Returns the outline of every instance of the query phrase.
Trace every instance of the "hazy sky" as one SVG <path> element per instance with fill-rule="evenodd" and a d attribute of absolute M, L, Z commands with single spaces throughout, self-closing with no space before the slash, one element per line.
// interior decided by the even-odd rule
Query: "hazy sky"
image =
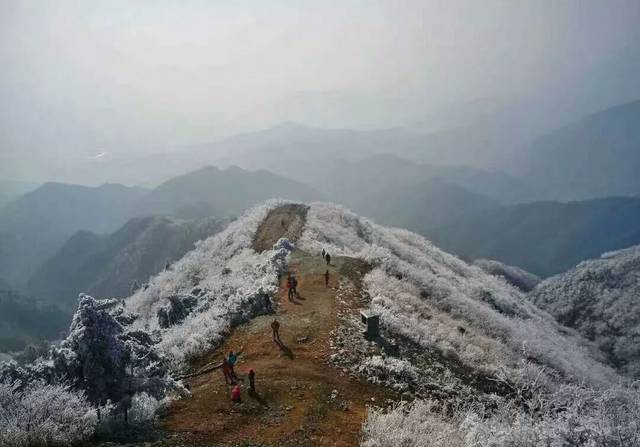
<path fill-rule="evenodd" d="M 92 154 L 123 150 L 151 151 L 155 148 L 202 142 L 240 131 L 267 127 L 284 120 L 299 121 L 312 125 L 368 128 L 411 125 L 441 106 L 485 98 L 509 98 L 529 96 L 571 83 L 585 72 L 605 72 L 610 63 L 623 72 L 627 58 L 636 58 L 640 48 L 640 1 L 585 0 L 479 1 L 237 1 L 7 1 L 0 4 L 0 153 Z"/>

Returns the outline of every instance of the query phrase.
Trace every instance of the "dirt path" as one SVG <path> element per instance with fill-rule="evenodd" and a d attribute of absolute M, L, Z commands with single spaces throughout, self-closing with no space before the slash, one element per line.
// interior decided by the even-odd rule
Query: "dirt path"
<path fill-rule="evenodd" d="M 367 404 L 378 403 L 390 397 L 380 388 L 353 379 L 345 372 L 328 365 L 330 333 L 336 326 L 336 289 L 340 280 L 351 281 L 354 260 L 335 258 L 330 267 L 330 288 L 325 287 L 324 276 L 326 266 L 322 258 L 295 251 L 291 256 L 290 270 L 297 273 L 300 297 L 292 303 L 288 301 L 284 287 L 280 290 L 276 316 L 281 325 L 281 338 L 288 349 L 282 350 L 272 341 L 270 324 L 275 316 L 261 316 L 234 330 L 222 347 L 202 360 L 202 364 L 220 361 L 229 350 L 245 349 L 235 369 L 242 379 L 243 402 L 239 404 L 230 401 L 230 386 L 226 385 L 221 371 L 217 370 L 188 380 L 194 397 L 178 401 L 171 406 L 164 421 L 164 428 L 170 432 L 187 434 L 189 444 L 212 445 L 329 446 L 352 446 L 358 444 Z M 250 368 L 255 369 L 258 397 L 252 397 L 247 393 L 248 383 L 246 376 Z M 351 272 L 346 277 L 339 272 Z"/>

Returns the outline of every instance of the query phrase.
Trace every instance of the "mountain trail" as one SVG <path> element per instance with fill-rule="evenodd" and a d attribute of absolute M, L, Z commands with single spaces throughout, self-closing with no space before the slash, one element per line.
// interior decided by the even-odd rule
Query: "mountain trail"
<path fill-rule="evenodd" d="M 222 372 L 218 369 L 188 380 L 193 397 L 172 403 L 162 423 L 162 428 L 175 438 L 183 438 L 189 445 L 328 446 L 353 446 L 358 444 L 368 405 L 385 403 L 392 395 L 380 387 L 355 379 L 347 371 L 329 365 L 331 331 L 336 328 L 336 292 L 341 281 L 353 284 L 353 302 L 355 307 L 363 269 L 360 260 L 336 257 L 329 267 L 321 257 L 296 250 L 291 255 L 289 271 L 297 275 L 299 296 L 293 301 L 287 300 L 286 273 L 282 278 L 274 315 L 259 316 L 248 323 L 235 328 L 222 346 L 192 366 L 196 369 L 211 363 L 220 363 L 227 352 L 244 349 L 235 368 L 242 388 L 242 403 L 233 403 L 230 398 L 231 386 L 226 384 Z M 269 215 L 256 235 L 256 249 L 266 249 L 285 234 L 301 233 L 307 209 L 288 210 L 285 214 L 280 207 Z M 270 325 L 275 317 L 280 323 L 280 334 L 284 347 L 280 347 L 273 341 Z M 248 369 L 256 372 L 256 397 L 248 393 Z M 325 286 L 324 273 L 328 268 L 330 273 L 329 287 Z"/>

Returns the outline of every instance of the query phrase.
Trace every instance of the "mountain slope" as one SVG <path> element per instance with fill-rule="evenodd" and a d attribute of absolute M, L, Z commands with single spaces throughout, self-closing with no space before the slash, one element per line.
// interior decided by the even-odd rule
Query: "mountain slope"
<path fill-rule="evenodd" d="M 67 314 L 54 305 L 38 302 L 17 292 L 5 288 L 0 285 L 0 352 L 5 352 L 22 350 L 27 344 L 37 342 L 41 340 L 50 340 L 58 338 L 68 325 L 69 319 Z"/>
<path fill-rule="evenodd" d="M 53 183 L 47 183 L 0 210 L 0 277 L 13 286 L 23 286 L 41 262 L 56 252 L 71 235 L 80 230 L 89 230 L 99 233 L 113 231 L 125 223 L 131 206 L 146 192 L 140 188 L 130 188 L 119 185 L 107 184 L 94 188 Z"/>
<path fill-rule="evenodd" d="M 195 218 L 213 215 L 222 216 L 236 215 L 251 206 L 271 198 L 282 198 L 300 200 L 310 200 L 319 198 L 320 194 L 308 186 L 263 170 L 253 172 L 234 167 L 223 170 L 213 167 L 207 167 L 176 177 L 160 185 L 136 203 L 135 214 L 139 216 L 152 215 L 172 215 L 184 218 Z"/>
<path fill-rule="evenodd" d="M 360 212 L 375 219 L 382 224 L 403 228 L 423 234 L 428 234 L 431 229 L 439 227 L 449 222 L 483 211 L 499 207 L 498 203 L 480 194 L 474 193 L 456 185 L 438 178 L 433 178 L 412 186 L 384 191 L 372 196 L 367 195 L 360 205 L 354 208 Z"/>
<path fill-rule="evenodd" d="M 412 187 L 432 179 L 438 178 L 449 183 L 488 197 L 504 205 L 529 200 L 536 197 L 536 193 L 524 183 L 515 178 L 500 172 L 495 172 L 458 165 L 442 166 L 417 163 L 391 154 L 380 154 L 363 158 L 356 161 L 343 158 L 328 159 L 309 161 L 298 161 L 292 160 L 282 163 L 269 165 L 268 169 L 312 186 L 334 200 L 356 209 L 368 203 L 369 198 L 378 194 Z M 290 165 L 294 169 L 287 169 Z"/>
<path fill-rule="evenodd" d="M 225 221 L 209 218 L 192 222 L 177 222 L 163 216 L 132 219 L 116 232 L 108 235 L 96 235 L 90 232 L 82 231 L 72 236 L 58 252 L 44 263 L 29 280 L 28 287 L 32 294 L 40 299 L 60 305 L 66 308 L 75 308 L 78 294 L 82 292 L 103 297 L 124 297 L 130 295 L 132 285 L 136 282 L 141 286 L 148 278 L 164 269 L 166 264 L 179 259 L 192 249 L 197 241 L 205 239 L 221 230 L 225 226 Z"/>
<path fill-rule="evenodd" d="M 39 185 L 36 183 L 20 181 L 16 181 L 0 180 L 0 209 L 11 202 L 18 199 L 21 196 L 36 189 Z"/>
<path fill-rule="evenodd" d="M 611 196 L 640 196 L 640 179 L 637 173 L 640 168 L 640 99 L 589 116 L 573 124 L 555 131 L 537 140 L 531 148 L 526 175 L 530 182 L 538 185 L 547 192 L 548 196 L 562 200 L 575 200 Z"/>
<path fill-rule="evenodd" d="M 623 250 L 605 254 L 602 258 L 585 261 L 569 271 L 548 279 L 537 286 L 528 296 L 531 301 L 555 317 L 564 325 L 574 328 L 587 338 L 596 342 L 614 365 L 635 378 L 640 378 L 640 300 L 640 245 Z"/>
<path fill-rule="evenodd" d="M 605 357 L 591 344 L 524 299 L 523 294 L 509 284 L 436 248 L 422 237 L 405 230 L 384 228 L 337 205 L 323 203 L 301 204 L 270 201 L 252 209 L 151 279 L 148 285 L 125 300 L 97 300 L 83 295 L 68 337 L 43 360 L 23 367 L 0 366 L 0 379 L 65 381 L 73 390 L 84 391 L 91 401 L 130 399 L 158 399 L 181 389 L 178 378 L 188 382 L 191 398 L 172 401 L 160 422 L 167 445 L 221 442 L 225 445 L 351 445 L 357 441 L 367 405 L 386 405 L 403 399 L 428 398 L 459 408 L 514 409 L 522 419 L 534 403 L 530 393 L 540 390 L 548 396 L 560 387 L 576 384 L 595 393 L 621 381 L 617 374 L 599 361 Z M 218 361 L 230 350 L 241 353 L 234 372 L 243 380 L 249 368 L 256 368 L 256 393 L 241 392 L 242 402 L 230 403 Z M 380 316 L 380 332 L 366 339 L 362 333 L 361 310 Z M 285 301 L 288 273 L 298 276 L 298 294 Z M 280 337 L 270 338 L 272 318 L 280 320 Z M 323 248 L 333 255 L 330 264 L 319 255 Z"/>
<path fill-rule="evenodd" d="M 591 258 L 607 251 L 621 249 L 640 242 L 640 199 L 630 198 L 608 198 L 577 202 L 564 203 L 554 202 L 537 202 L 493 209 L 428 232 L 428 237 L 448 251 L 473 259 L 482 258 L 494 259 L 504 263 L 518 266 L 537 275 L 544 277 L 565 271 L 583 260 Z"/>

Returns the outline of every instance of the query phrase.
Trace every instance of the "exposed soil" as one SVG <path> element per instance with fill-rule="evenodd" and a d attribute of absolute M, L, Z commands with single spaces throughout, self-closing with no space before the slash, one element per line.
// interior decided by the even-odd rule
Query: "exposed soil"
<path fill-rule="evenodd" d="M 285 238 L 295 243 L 301 235 L 305 225 L 308 208 L 306 205 L 296 204 L 288 204 L 279 207 L 271 211 L 262 223 L 256 233 L 254 243 L 254 247 L 256 251 L 260 252 L 271 249 L 276 242 L 281 238 Z"/>
<path fill-rule="evenodd" d="M 222 347 L 199 361 L 196 368 L 211 362 L 219 363 L 228 351 L 244 349 L 236 369 L 243 390 L 242 403 L 233 403 L 230 399 L 231 386 L 226 385 L 221 370 L 216 370 L 188 380 L 194 397 L 178 401 L 171 405 L 163 422 L 163 428 L 191 445 L 340 446 L 357 446 L 368 404 L 382 404 L 392 397 L 389 392 L 377 386 L 354 379 L 345 371 L 329 366 L 330 346 L 330 332 L 336 327 L 336 289 L 339 281 L 349 281 L 363 268 L 347 258 L 334 258 L 330 267 L 330 287 L 325 287 L 324 276 L 327 266 L 322 258 L 297 251 L 292 254 L 290 270 L 297 273 L 299 297 L 291 303 L 283 286 L 279 295 L 278 309 L 275 316 L 261 316 L 234 330 Z M 275 317 L 281 323 L 280 334 L 285 348 L 280 348 L 272 339 L 270 324 Z M 257 396 L 249 396 L 247 374 L 251 367 L 256 373 Z"/>

